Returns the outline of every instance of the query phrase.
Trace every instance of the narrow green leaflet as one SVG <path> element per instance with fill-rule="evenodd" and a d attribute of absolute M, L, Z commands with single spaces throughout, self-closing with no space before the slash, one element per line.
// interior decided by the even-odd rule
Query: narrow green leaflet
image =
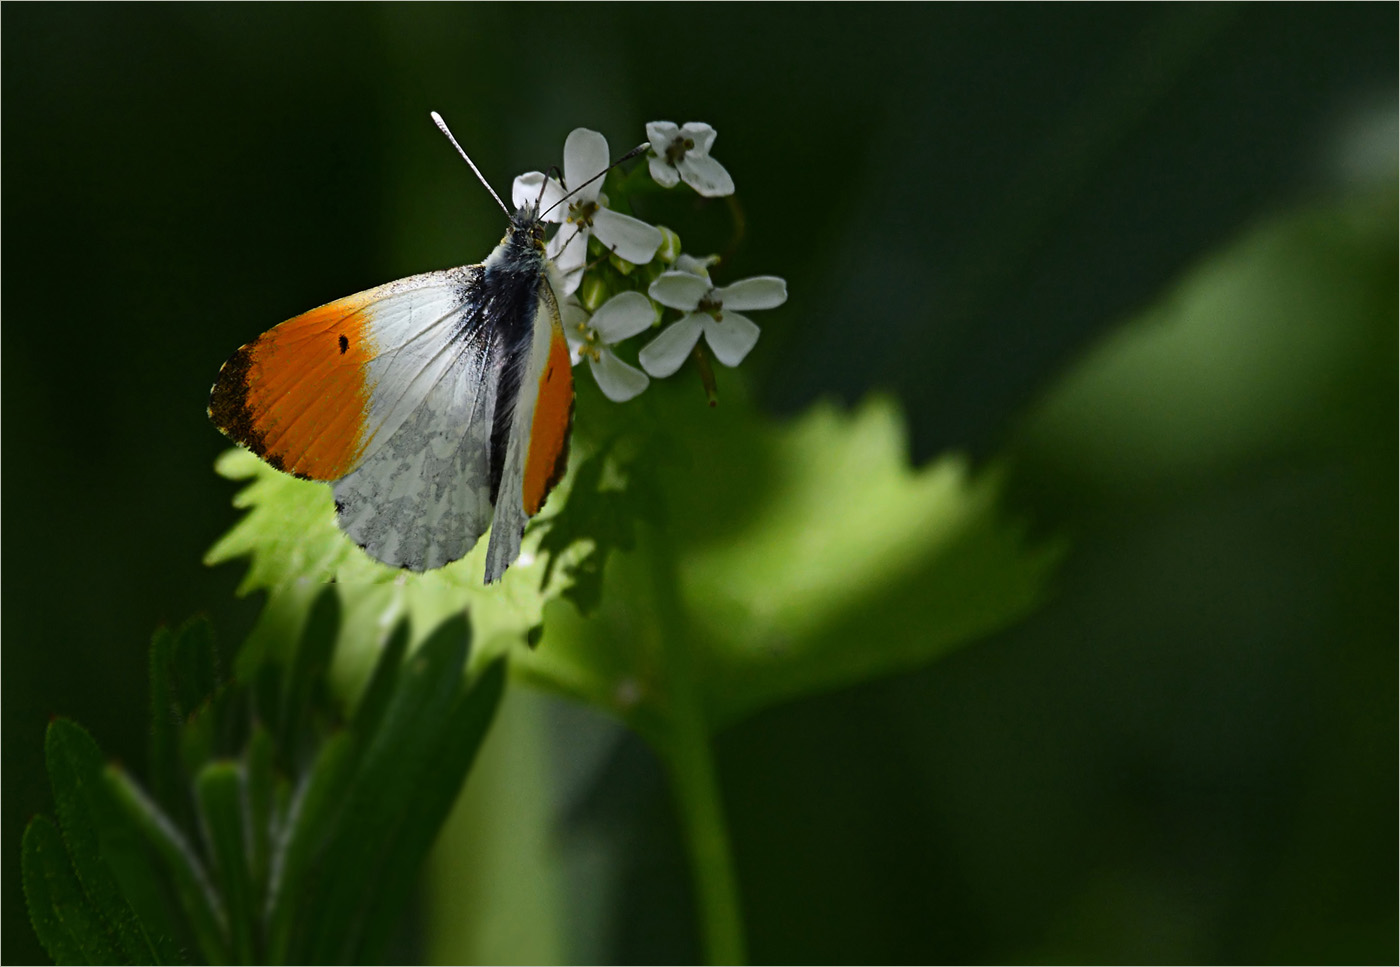
<path fill-rule="evenodd" d="M 74 873 L 58 827 L 44 816 L 38 816 L 27 827 L 23 841 L 23 880 L 31 921 L 42 944 L 57 964 L 112 963 L 124 962 L 123 952 L 84 893 Z"/>

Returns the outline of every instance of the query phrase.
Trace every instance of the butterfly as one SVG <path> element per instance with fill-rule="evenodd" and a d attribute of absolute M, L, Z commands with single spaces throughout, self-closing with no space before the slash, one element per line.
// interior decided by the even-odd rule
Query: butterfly
<path fill-rule="evenodd" d="M 464 557 L 490 526 L 484 581 L 497 582 L 518 555 L 525 526 L 541 507 L 566 468 L 574 400 L 570 354 L 550 273 L 539 201 L 509 212 L 434 111 L 433 118 L 510 217 L 506 235 L 483 263 L 413 276 L 332 302 L 279 324 L 226 360 L 212 389 L 208 412 L 217 428 L 275 468 L 305 479 L 332 483 L 338 526 L 372 557 L 388 565 L 424 572 Z"/>

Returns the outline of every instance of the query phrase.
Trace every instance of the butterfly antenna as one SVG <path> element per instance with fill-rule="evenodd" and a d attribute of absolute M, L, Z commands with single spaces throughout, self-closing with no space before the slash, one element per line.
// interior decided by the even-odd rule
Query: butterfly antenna
<path fill-rule="evenodd" d="M 540 218 L 592 183 L 602 178 L 610 171 L 628 161 L 641 155 L 650 148 L 649 142 L 644 142 L 631 150 L 616 160 L 606 168 L 577 187 L 569 191 L 546 210 L 540 213 Z"/>
<path fill-rule="evenodd" d="M 436 111 L 431 111 L 430 115 L 435 124 L 450 141 L 471 168 L 478 178 L 509 218 L 512 213 L 504 204 L 500 198 L 469 156 L 462 148 L 453 135 L 442 118 Z"/>

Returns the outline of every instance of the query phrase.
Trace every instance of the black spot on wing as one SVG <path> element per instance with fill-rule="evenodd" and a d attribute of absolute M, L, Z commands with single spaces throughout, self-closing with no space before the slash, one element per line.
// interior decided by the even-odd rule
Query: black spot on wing
<path fill-rule="evenodd" d="M 338 340 L 339 350 L 342 355 L 348 351 L 349 345 L 349 340 L 344 334 L 340 334 Z"/>

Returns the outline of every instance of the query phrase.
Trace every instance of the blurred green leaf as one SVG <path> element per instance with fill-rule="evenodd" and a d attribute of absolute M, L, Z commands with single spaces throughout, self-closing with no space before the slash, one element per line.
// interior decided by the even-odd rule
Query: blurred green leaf
<path fill-rule="evenodd" d="M 434 760 L 439 737 L 459 694 L 469 643 L 469 631 L 463 618 L 440 626 L 399 672 L 397 687 L 374 734 L 362 737 L 363 751 L 333 823 L 334 849 L 328 851 L 317 874 L 318 890 L 307 912 L 315 931 L 305 956 L 313 962 L 357 961 L 365 933 L 373 928 L 376 914 L 392 921 L 401 897 L 387 898 L 378 893 L 385 873 L 399 858 L 394 856 L 409 801 L 420 795 L 429 795 L 438 782 L 450 783 L 454 794 L 463 774 L 439 773 Z"/>
<path fill-rule="evenodd" d="M 278 962 L 375 962 L 395 930 L 424 857 L 459 790 L 494 713 L 504 681 L 504 663 L 492 662 L 467 687 L 462 682 L 470 648 L 470 631 L 464 617 L 443 622 L 413 654 L 403 659 L 410 632 L 401 623 L 383 654 L 349 728 L 326 740 L 294 795 L 276 847 L 268 898 L 270 958 Z M 326 632 L 308 630 L 308 640 Z"/>
<path fill-rule="evenodd" d="M 1276 460 L 1302 445 L 1319 454 L 1345 450 L 1389 405 L 1385 395 L 1394 393 L 1394 369 L 1389 360 L 1394 331 L 1375 322 L 1395 315 L 1396 193 L 1394 184 L 1273 219 L 1190 272 L 1148 311 L 1097 345 L 1025 421 L 1018 440 L 1022 457 L 1064 475 L 1081 490 L 1078 499 L 1096 502 L 1107 496 L 1154 495 Z M 1358 371 L 1356 359 L 1373 359 L 1377 365 Z"/>
<path fill-rule="evenodd" d="M 289 803 L 287 817 L 276 840 L 276 860 L 272 866 L 268 892 L 269 961 L 273 963 L 308 962 L 300 953 L 306 945 L 305 936 L 313 926 L 301 911 L 312 888 L 313 863 L 331 837 L 331 824 L 354 765 L 354 741 L 347 732 L 331 736 L 321 747 L 311 767 L 301 780 Z"/>
<path fill-rule="evenodd" d="M 600 962 L 599 947 L 588 947 L 578 934 L 600 936 L 609 932 L 609 906 L 615 892 L 607 874 L 566 880 L 564 857 L 572 824 L 561 825 L 559 776 L 550 766 L 561 750 L 559 736 L 550 732 L 547 719 L 555 700 L 536 689 L 506 689 L 488 738 L 428 860 L 420 915 L 426 940 L 425 959 L 431 963 L 523 964 Z M 586 771 L 587 759 L 571 741 L 563 755 Z M 628 823 L 617 835 L 628 837 L 633 831 Z"/>
<path fill-rule="evenodd" d="M 180 782 L 180 770 L 178 729 L 181 719 L 176 706 L 172 685 L 175 636 L 167 627 L 159 627 L 153 635 L 149 655 L 149 676 L 151 728 L 148 746 L 149 781 L 154 797 L 168 810 L 175 814 L 184 791 Z"/>
<path fill-rule="evenodd" d="M 186 837 L 124 772 L 109 765 L 105 771 L 106 782 L 129 819 L 142 833 L 174 882 L 177 896 L 203 956 L 210 963 L 230 963 L 227 920 L 220 900 L 195 850 Z"/>
<path fill-rule="evenodd" d="M 429 849 L 437 839 L 490 728 L 505 687 L 506 663 L 499 658 L 484 668 L 470 689 L 460 695 L 443 727 L 438 732 L 415 794 L 411 797 L 394 831 L 395 842 L 390 844 L 379 886 L 381 896 L 389 899 L 389 914 L 367 919 L 361 948 L 370 955 L 383 950 L 420 874 Z"/>
<path fill-rule="evenodd" d="M 372 676 L 356 706 L 352 727 L 358 734 L 373 734 L 378 728 L 384 713 L 393 695 L 410 637 L 410 630 L 407 622 L 400 621 L 396 626 L 380 656 Z"/>
<path fill-rule="evenodd" d="M 576 464 L 567 509 L 541 522 L 539 552 L 548 556 L 543 582 L 547 585 L 557 567 L 567 579 L 562 593 L 584 616 L 593 613 L 602 602 L 604 569 L 612 551 L 632 551 L 636 543 L 636 523 L 643 521 L 659 525 L 661 502 L 657 494 L 645 492 L 655 478 L 649 474 L 631 474 L 632 464 L 645 456 L 615 437 L 598 450 L 575 457 Z"/>
<path fill-rule="evenodd" d="M 300 639 L 282 681 L 283 688 L 279 704 L 277 745 L 288 759 L 289 765 L 300 760 L 298 745 L 304 741 L 314 741 L 314 735 L 305 728 L 312 723 L 306 721 L 325 700 L 325 680 L 335 650 L 336 640 L 341 624 L 341 612 L 337 595 L 327 587 L 316 597 Z"/>
<path fill-rule="evenodd" d="M 143 892 L 150 891 L 149 871 L 142 863 L 142 857 L 131 850 L 125 836 L 125 818 L 110 794 L 103 777 L 104 762 L 97 744 L 79 725 L 59 718 L 50 725 L 46 737 L 46 757 L 58 814 L 72 865 L 92 907 L 121 949 L 121 960 L 137 963 L 161 959 L 127 900 L 110 863 L 114 860 L 122 862 L 129 877 L 147 879 Z"/>
<path fill-rule="evenodd" d="M 767 424 L 738 399 L 712 411 L 697 405 L 693 394 L 655 393 L 655 421 L 672 427 L 673 456 L 631 468 L 668 501 L 662 541 L 674 547 L 680 614 L 657 602 L 658 564 L 646 555 L 620 555 L 597 621 L 585 622 L 569 609 L 553 606 L 545 644 L 517 661 L 529 680 L 611 710 L 653 737 L 666 715 L 670 687 L 659 641 L 683 621 L 708 723 L 712 729 L 778 701 L 907 669 L 1016 620 L 1037 604 L 1061 551 L 1057 546 L 1029 544 L 1023 526 L 1000 511 L 998 474 L 990 470 L 974 476 L 968 462 L 953 455 L 917 471 L 908 466 L 902 422 L 890 402 L 873 399 L 849 415 L 824 406 L 787 425 Z M 576 485 L 568 511 L 590 498 Z"/>
<path fill-rule="evenodd" d="M 254 935 L 256 913 L 248 863 L 248 845 L 245 835 L 248 817 L 244 815 L 242 770 L 237 763 L 222 761 L 209 764 L 195 777 L 195 793 L 204 833 L 212 856 L 213 871 L 219 882 L 229 929 L 232 959 L 236 963 L 252 963 L 256 958 Z"/>
<path fill-rule="evenodd" d="M 275 772 L 276 747 L 271 733 L 259 724 L 252 731 L 245 754 L 248 845 L 247 861 L 253 892 L 253 908 L 261 916 L 266 898 L 266 888 L 270 875 L 272 838 L 280 817 L 277 812 L 278 788 L 287 784 Z"/>
<path fill-rule="evenodd" d="M 114 937 L 108 934 L 100 916 L 86 897 L 75 875 L 58 828 L 45 816 L 37 816 L 31 821 L 25 832 L 22 855 L 24 888 L 32 924 L 46 950 L 57 964 L 116 963 L 124 961 L 123 951 Z"/>
<path fill-rule="evenodd" d="M 181 718 L 186 718 L 210 701 L 218 689 L 221 678 L 212 627 L 207 620 L 196 618 L 185 624 L 175 635 L 170 664 L 170 682 L 177 713 Z"/>

